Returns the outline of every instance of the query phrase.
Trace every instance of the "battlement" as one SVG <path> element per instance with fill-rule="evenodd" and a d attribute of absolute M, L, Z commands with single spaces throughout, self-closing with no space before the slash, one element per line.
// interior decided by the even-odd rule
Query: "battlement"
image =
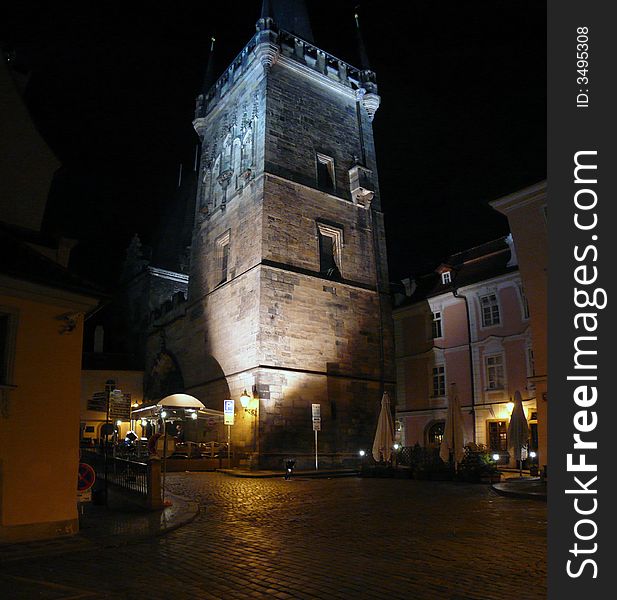
<path fill-rule="evenodd" d="M 212 111 L 219 101 L 239 78 L 252 67 L 255 60 L 260 60 L 264 66 L 271 64 L 281 56 L 307 67 L 334 82 L 357 93 L 362 102 L 368 96 L 378 100 L 375 73 L 369 70 L 361 70 L 324 51 L 312 44 L 285 30 L 267 30 L 257 31 L 257 32 L 208 91 L 197 97 L 195 118 L 200 119 Z M 378 106 L 378 101 L 373 100 L 370 104 Z M 375 109 L 370 114 L 372 120 Z"/>

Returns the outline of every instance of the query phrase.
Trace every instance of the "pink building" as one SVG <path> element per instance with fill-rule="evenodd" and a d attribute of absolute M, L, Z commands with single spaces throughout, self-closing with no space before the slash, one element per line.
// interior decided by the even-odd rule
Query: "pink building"
<path fill-rule="evenodd" d="M 474 441 L 504 455 L 508 451 L 507 428 L 512 407 L 509 403 L 518 389 L 524 400 L 525 413 L 532 430 L 531 448 L 537 448 L 537 420 L 535 391 L 532 381 L 534 370 L 529 309 L 518 269 L 512 238 L 508 236 L 451 256 L 432 273 L 406 283 L 406 294 L 397 297 L 397 307 L 394 312 L 397 379 L 397 425 L 399 441 L 405 446 L 435 446 L 440 443 L 446 415 L 448 388 L 456 383 L 465 421 L 465 442 Z"/>

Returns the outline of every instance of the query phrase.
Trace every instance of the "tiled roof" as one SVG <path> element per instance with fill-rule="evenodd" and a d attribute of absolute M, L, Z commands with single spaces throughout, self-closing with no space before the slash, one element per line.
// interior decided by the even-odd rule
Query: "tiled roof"
<path fill-rule="evenodd" d="M 443 285 L 441 275 L 436 270 L 413 278 L 416 286 L 412 295 L 406 298 L 400 305 L 409 305 L 430 297 L 453 291 L 466 286 L 493 278 L 506 273 L 518 270 L 516 265 L 508 267 L 507 264 L 511 257 L 510 248 L 503 237 L 449 256 L 442 264 L 451 267 L 451 282 Z"/>

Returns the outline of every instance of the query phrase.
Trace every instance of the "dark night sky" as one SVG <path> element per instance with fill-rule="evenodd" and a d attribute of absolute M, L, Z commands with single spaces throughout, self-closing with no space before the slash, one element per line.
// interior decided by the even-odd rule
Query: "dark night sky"
<path fill-rule="evenodd" d="M 58 3 L 15 2 L 1 32 L 2 46 L 15 48 L 18 62 L 32 70 L 26 99 L 41 133 L 63 163 L 50 193 L 46 226 L 83 241 L 74 252 L 74 266 L 93 279 L 112 281 L 132 234 L 138 231 L 144 243 L 152 243 L 164 206 L 172 201 L 179 161 L 190 157 L 195 138 L 192 128 L 194 101 L 203 78 L 211 34 L 217 36 L 217 75 L 224 69 L 252 35 L 262 2 L 233 0 L 201 2 L 152 3 Z M 507 221 L 485 203 L 544 178 L 546 149 L 546 10 L 543 1 L 363 1 L 360 12 L 371 65 L 377 74 L 382 103 L 374 122 L 382 199 L 386 220 L 391 280 L 431 268 L 448 254 L 507 233 Z M 357 66 L 352 13 L 357 0 L 307 0 L 316 46 Z"/>

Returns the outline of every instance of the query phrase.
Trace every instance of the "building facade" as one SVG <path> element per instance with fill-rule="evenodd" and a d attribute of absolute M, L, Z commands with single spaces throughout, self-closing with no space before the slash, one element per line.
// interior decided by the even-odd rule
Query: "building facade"
<path fill-rule="evenodd" d="M 532 380 L 536 390 L 538 419 L 539 455 L 539 464 L 544 467 L 548 464 L 547 439 L 548 398 L 547 377 L 548 354 L 547 349 L 547 284 L 548 262 L 548 241 L 546 180 L 510 195 L 491 202 L 492 207 L 506 216 L 514 236 L 520 271 L 533 317 L 531 323 L 535 372 Z"/>
<path fill-rule="evenodd" d="M 507 428 L 512 408 L 509 404 L 517 390 L 521 392 L 525 413 L 532 430 L 531 447 L 537 449 L 537 403 L 533 377 L 535 372 L 529 306 L 518 268 L 512 240 L 509 236 L 452 256 L 433 273 L 407 283 L 407 295 L 398 297 L 400 305 L 394 311 L 397 379 L 397 417 L 400 441 L 404 445 L 438 446 L 442 438 L 451 384 L 456 384 L 465 422 L 465 441 L 485 445 L 493 452 L 503 454 L 502 462 L 506 462 L 508 450 Z"/>
<path fill-rule="evenodd" d="M 279 466 L 283 458 L 293 453 L 301 466 L 315 463 L 311 404 L 320 404 L 321 424 L 318 443 L 322 464 L 340 464 L 357 456 L 359 449 L 371 445 L 384 388 L 394 390 L 393 340 L 384 233 L 371 122 L 379 103 L 374 73 L 367 68 L 357 69 L 332 56 L 278 23 L 265 4 L 254 36 L 220 78 L 198 97 L 194 124 L 202 143 L 190 264 L 187 301 L 171 307 L 155 321 L 147 344 L 146 387 L 152 398 L 169 390 L 158 383 L 161 363 L 170 364 L 185 391 L 203 401 L 205 405 L 222 411 L 224 399 L 236 399 L 236 418 L 231 435 L 236 448 L 249 453 L 256 464 Z M 246 411 L 237 402 L 245 389 L 252 397 Z"/>

